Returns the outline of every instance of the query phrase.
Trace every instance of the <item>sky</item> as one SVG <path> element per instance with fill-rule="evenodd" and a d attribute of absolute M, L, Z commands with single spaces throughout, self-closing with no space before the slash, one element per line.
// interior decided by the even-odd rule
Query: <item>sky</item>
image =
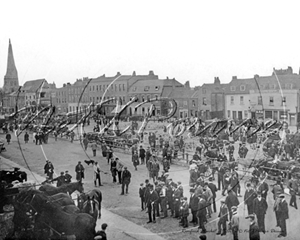
<path fill-rule="evenodd" d="M 299 73 L 300 61 L 299 3 L 295 1 L 228 1 L 183 1 L 169 0 L 135 1 L 131 0 L 113 1 L 67 1 L 48 1 L 12 0 L 0 2 L 0 86 L 2 87 L 7 64 L 8 41 L 11 39 L 20 85 L 29 80 L 45 78 L 49 83 L 55 82 L 58 88 L 68 82 L 73 83 L 79 78 L 86 77 L 93 78 L 103 75 L 114 76 L 119 72 L 125 75 L 135 74 L 146 75 L 151 69 L 161 79 L 174 78 L 183 83 L 190 81 L 191 87 L 214 82 L 214 77 L 219 77 L 222 83 L 229 83 L 233 76 L 240 78 L 249 78 L 255 75 L 268 76 L 272 74 L 273 68 L 284 69 L 291 65 L 295 73 Z"/>

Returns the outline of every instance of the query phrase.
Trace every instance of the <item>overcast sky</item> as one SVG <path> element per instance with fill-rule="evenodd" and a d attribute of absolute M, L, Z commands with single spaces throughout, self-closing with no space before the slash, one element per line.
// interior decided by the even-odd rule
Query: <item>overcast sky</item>
<path fill-rule="evenodd" d="M 18 71 L 20 85 L 29 80 L 44 78 L 60 87 L 65 82 L 74 82 L 77 78 L 88 77 L 93 78 L 101 75 L 114 76 L 118 72 L 131 75 L 134 70 L 138 74 L 147 74 L 151 70 L 161 78 L 175 78 L 183 83 L 189 79 L 191 86 L 213 83 L 214 77 L 218 76 L 222 82 L 229 82 L 234 75 L 240 78 L 251 77 L 255 74 L 266 76 L 271 74 L 273 68 L 286 68 L 290 65 L 298 74 L 300 65 L 299 3 L 295 1 L 219 1 L 140 1 L 123 0 L 119 1 L 46 1 L 15 1 L 0 1 L 0 86 L 3 86 L 3 79 L 6 72 L 8 43 L 10 37 L 12 43 L 15 61 Z"/>

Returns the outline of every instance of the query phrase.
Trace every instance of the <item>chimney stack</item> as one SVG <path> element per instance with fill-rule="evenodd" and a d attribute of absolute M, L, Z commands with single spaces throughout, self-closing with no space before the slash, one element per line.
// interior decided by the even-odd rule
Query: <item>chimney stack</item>
<path fill-rule="evenodd" d="M 116 76 L 120 76 L 122 74 L 119 72 L 117 72 Z"/>
<path fill-rule="evenodd" d="M 237 80 L 237 76 L 232 76 L 232 80 Z"/>
<path fill-rule="evenodd" d="M 154 71 L 150 70 L 149 72 L 149 76 L 150 76 L 154 75 Z"/>
<path fill-rule="evenodd" d="M 136 76 L 136 72 L 134 70 L 132 76 Z"/>

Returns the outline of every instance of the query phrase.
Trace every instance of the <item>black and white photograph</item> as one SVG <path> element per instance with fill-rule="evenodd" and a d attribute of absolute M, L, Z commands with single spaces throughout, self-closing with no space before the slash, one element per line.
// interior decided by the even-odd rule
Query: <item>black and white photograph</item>
<path fill-rule="evenodd" d="M 70 0 L 60 1 L 15 0 L 0 2 L 0 240 L 239 240 L 300 239 L 300 134 L 300 63 L 299 2 L 294 0 L 282 1 L 239 1 L 235 0 L 195 1 L 162 0 L 144 1 L 133 0 L 87 1 Z"/>

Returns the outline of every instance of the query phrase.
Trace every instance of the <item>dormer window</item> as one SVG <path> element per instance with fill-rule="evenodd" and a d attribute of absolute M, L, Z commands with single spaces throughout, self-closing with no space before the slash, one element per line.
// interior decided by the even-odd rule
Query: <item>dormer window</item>
<path fill-rule="evenodd" d="M 246 89 L 245 85 L 241 85 L 240 87 L 240 91 L 245 91 Z"/>
<path fill-rule="evenodd" d="M 236 89 L 236 87 L 235 86 L 231 86 L 230 89 L 231 91 L 235 91 Z"/>
<path fill-rule="evenodd" d="M 269 88 L 270 86 L 270 89 L 275 89 L 276 87 L 276 85 L 274 84 L 270 84 Z"/>
<path fill-rule="evenodd" d="M 148 86 L 147 85 L 144 89 L 144 91 L 149 91 L 150 87 Z"/>
<path fill-rule="evenodd" d="M 160 87 L 159 86 L 155 86 L 155 90 L 158 91 Z"/>

